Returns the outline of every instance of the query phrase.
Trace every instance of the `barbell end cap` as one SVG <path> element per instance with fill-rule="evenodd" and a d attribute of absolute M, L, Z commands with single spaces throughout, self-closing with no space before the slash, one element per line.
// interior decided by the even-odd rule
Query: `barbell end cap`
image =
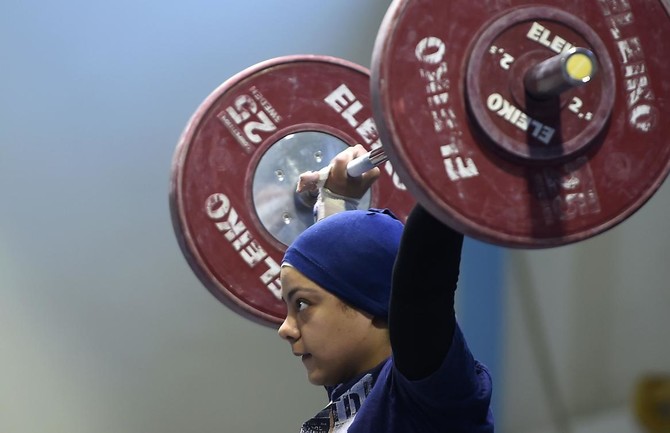
<path fill-rule="evenodd" d="M 589 82 L 597 72 L 597 61 L 593 52 L 584 48 L 574 48 L 567 52 L 564 61 L 564 69 L 565 73 L 571 80 L 579 85 Z"/>

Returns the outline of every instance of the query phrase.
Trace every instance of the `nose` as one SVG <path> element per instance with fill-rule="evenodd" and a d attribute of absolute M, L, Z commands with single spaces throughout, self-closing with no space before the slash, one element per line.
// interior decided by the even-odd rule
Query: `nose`
<path fill-rule="evenodd" d="M 296 341 L 299 337 L 299 331 L 297 327 L 294 319 L 288 314 L 285 319 L 280 326 L 278 330 L 278 333 L 281 338 L 290 342 Z"/>

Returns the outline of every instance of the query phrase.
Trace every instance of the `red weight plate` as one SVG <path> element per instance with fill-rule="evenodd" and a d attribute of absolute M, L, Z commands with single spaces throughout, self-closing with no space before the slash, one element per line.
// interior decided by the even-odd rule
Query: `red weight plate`
<path fill-rule="evenodd" d="M 322 168 L 337 153 L 348 146 L 360 143 L 369 148 L 381 146 L 372 114 L 367 70 L 344 60 L 319 56 L 287 56 L 266 61 L 241 72 L 223 83 L 199 106 L 182 134 L 173 158 L 171 177 L 170 205 L 174 229 L 182 250 L 194 272 L 215 297 L 241 315 L 264 325 L 275 327 L 285 318 L 285 307 L 280 298 L 279 267 L 287 244 L 312 221 L 311 200 L 294 193 L 300 172 Z M 388 163 L 367 197 L 361 206 L 388 207 L 404 220 L 414 202 Z"/>
<path fill-rule="evenodd" d="M 670 83 L 670 70 L 665 43 L 670 40 L 670 19 L 666 6 L 658 0 L 640 1 L 615 0 L 601 1 L 567 0 L 562 2 L 513 0 L 482 2 L 458 0 L 397 0 L 391 5 L 379 31 L 373 54 L 371 87 L 374 113 L 386 153 L 411 193 L 440 219 L 474 238 L 509 247 L 544 248 L 576 242 L 608 230 L 634 213 L 655 193 L 670 171 Z M 523 77 L 532 66 L 575 45 L 594 52 L 599 69 L 591 83 L 568 90 L 554 99 L 540 100 L 529 97 L 523 89 Z"/>
<path fill-rule="evenodd" d="M 486 137 L 492 150 L 507 151 L 509 155 L 541 163 L 573 159 L 594 143 L 605 128 L 610 117 L 614 99 L 611 89 L 615 87 L 613 66 L 599 37 L 587 24 L 570 14 L 555 8 L 535 6 L 518 9 L 495 20 L 477 39 L 471 51 L 467 69 L 465 95 L 472 117 Z M 534 66 L 547 59 L 569 51 L 571 47 L 582 47 L 599 54 L 598 71 L 588 84 L 549 98 L 533 98 L 526 94 L 523 77 Z M 514 46 L 514 56 L 506 51 Z M 552 34 L 562 36 L 552 38 Z"/>

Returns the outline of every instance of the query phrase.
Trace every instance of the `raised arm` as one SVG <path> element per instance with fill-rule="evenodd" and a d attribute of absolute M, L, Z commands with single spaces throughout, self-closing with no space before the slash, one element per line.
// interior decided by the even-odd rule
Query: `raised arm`
<path fill-rule="evenodd" d="M 416 380 L 425 378 L 438 369 L 449 350 L 456 323 L 454 307 L 454 299 L 459 273 L 463 236 L 436 219 L 420 205 L 416 205 L 408 217 L 394 271 L 389 324 L 391 341 L 396 367 L 407 379 Z"/>

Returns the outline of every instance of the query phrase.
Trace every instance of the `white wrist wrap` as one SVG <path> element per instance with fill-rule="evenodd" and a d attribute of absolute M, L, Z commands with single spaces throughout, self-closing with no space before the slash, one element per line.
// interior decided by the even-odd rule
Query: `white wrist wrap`
<path fill-rule="evenodd" d="M 354 210 L 358 208 L 359 200 L 354 198 L 344 196 L 336 194 L 325 188 L 320 188 L 318 197 L 314 207 L 314 214 L 315 222 L 333 214 L 348 210 Z"/>

